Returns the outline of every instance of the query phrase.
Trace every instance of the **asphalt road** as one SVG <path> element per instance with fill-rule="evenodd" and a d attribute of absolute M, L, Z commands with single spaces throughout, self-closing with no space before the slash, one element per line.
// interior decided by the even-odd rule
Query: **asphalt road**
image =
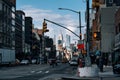
<path fill-rule="evenodd" d="M 108 68 L 104 69 L 104 72 L 99 74 L 102 74 L 104 76 L 104 74 L 111 74 L 108 76 L 104 77 L 77 77 L 76 79 L 77 73 L 77 67 L 73 67 L 71 66 L 67 63 L 65 64 L 59 64 L 59 65 L 54 67 L 54 68 L 51 66 L 44 64 L 46 65 L 28 65 L 22 66 L 8 67 L 4 67 L 0 68 L 0 80 L 120 80 L 120 76 L 116 76 L 114 75 L 110 72 L 108 72 L 112 69 L 110 68 Z"/>
<path fill-rule="evenodd" d="M 26 65 L 22 66 L 8 67 L 4 67 L 0 68 L 0 80 L 41 80 L 41 78 L 44 78 L 53 74 L 63 74 L 67 72 L 65 71 L 69 68 L 69 64 L 65 64 L 59 63 L 61 64 L 57 64 L 59 65 L 54 67 L 47 65 Z"/>

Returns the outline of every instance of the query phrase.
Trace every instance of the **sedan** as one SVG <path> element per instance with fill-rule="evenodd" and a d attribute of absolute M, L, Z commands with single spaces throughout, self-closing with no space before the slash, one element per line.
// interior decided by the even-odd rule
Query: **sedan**
<path fill-rule="evenodd" d="M 29 60 L 23 60 L 19 63 L 22 64 L 26 64 L 24 65 L 29 64 Z"/>
<path fill-rule="evenodd" d="M 32 61 L 32 64 L 36 64 L 37 62 L 37 60 L 36 59 L 32 59 L 31 63 Z"/>

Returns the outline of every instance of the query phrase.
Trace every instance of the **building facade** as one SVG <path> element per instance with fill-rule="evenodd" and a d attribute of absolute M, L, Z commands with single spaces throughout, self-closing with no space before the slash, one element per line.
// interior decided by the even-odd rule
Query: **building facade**
<path fill-rule="evenodd" d="M 93 5 L 93 9 L 96 11 L 95 15 L 95 19 L 93 21 L 93 27 L 97 30 L 93 30 L 99 32 L 100 32 L 100 38 L 99 40 L 95 40 L 93 41 L 93 45 L 97 46 L 99 48 L 97 49 L 101 51 L 101 55 L 102 55 L 105 60 L 106 58 L 106 61 L 111 61 L 111 59 L 109 58 L 111 55 L 114 48 L 115 42 L 115 14 L 117 10 L 120 5 L 120 0 L 100 0 L 95 2 L 95 0 L 93 0 L 92 5 Z"/>
<path fill-rule="evenodd" d="M 0 54 L 2 58 L 2 60 L 1 58 L 2 62 L 11 62 L 11 60 L 14 61 L 15 57 L 15 18 L 16 4 L 16 0 L 0 0 Z M 3 59 L 6 58 L 6 60 Z M 10 60 L 7 60 L 8 59 Z"/>
<path fill-rule="evenodd" d="M 113 58 L 112 61 L 113 59 L 113 64 L 118 63 L 119 63 L 120 59 L 120 8 L 116 11 L 115 18 L 115 41 L 113 53 Z"/>
<path fill-rule="evenodd" d="M 33 21 L 32 17 L 25 17 L 25 53 L 26 53 L 30 52 L 28 53 L 32 52 L 32 46 L 31 48 L 32 44 L 32 28 L 33 24 L 32 19 Z"/>
<path fill-rule="evenodd" d="M 120 6 L 120 0 L 106 0 L 106 5 L 107 7 L 114 6 Z"/>
<path fill-rule="evenodd" d="M 24 53 L 25 49 L 25 13 L 23 11 L 17 10 L 16 13 L 16 17 L 15 21 L 16 19 L 15 25 L 16 23 L 15 34 L 15 48 L 16 58 L 19 59 L 21 54 Z"/>
<path fill-rule="evenodd" d="M 61 33 L 58 37 L 58 51 L 63 51 L 63 35 Z"/>
<path fill-rule="evenodd" d="M 66 34 L 66 47 L 69 47 L 70 49 L 70 44 L 71 40 L 70 39 L 70 35 Z"/>

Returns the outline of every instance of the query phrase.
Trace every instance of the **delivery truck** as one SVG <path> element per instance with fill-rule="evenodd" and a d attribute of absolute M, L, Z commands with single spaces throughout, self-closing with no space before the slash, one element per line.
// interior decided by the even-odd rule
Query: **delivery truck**
<path fill-rule="evenodd" d="M 1 65 L 6 64 L 15 64 L 15 50 L 7 49 L 0 49 L 0 63 Z"/>

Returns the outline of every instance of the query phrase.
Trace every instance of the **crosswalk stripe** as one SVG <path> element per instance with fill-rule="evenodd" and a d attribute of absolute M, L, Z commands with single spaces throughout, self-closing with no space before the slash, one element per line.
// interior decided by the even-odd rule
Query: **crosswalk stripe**
<path fill-rule="evenodd" d="M 45 71 L 45 73 L 49 73 L 49 71 Z"/>
<path fill-rule="evenodd" d="M 37 73 L 42 73 L 42 71 L 38 71 Z"/>

